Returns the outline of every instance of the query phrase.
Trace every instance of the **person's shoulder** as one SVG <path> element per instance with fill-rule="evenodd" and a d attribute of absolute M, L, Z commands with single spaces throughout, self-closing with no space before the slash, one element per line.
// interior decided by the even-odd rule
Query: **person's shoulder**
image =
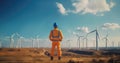
<path fill-rule="evenodd" d="M 59 30 L 57 31 L 61 32 L 63 31 Z"/>
<path fill-rule="evenodd" d="M 52 33 L 54 30 L 51 30 Z"/>
<path fill-rule="evenodd" d="M 59 31 L 61 31 L 60 29 Z"/>

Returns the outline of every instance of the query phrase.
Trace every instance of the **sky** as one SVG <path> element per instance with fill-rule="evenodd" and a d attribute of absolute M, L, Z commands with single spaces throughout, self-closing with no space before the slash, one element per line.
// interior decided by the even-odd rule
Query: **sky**
<path fill-rule="evenodd" d="M 65 40 L 69 39 L 73 41 L 72 43 L 75 46 L 77 38 L 76 35 L 83 36 L 90 32 L 91 31 L 96 29 L 97 27 L 100 37 L 102 38 L 106 36 L 108 33 L 108 37 L 112 43 L 112 41 L 116 42 L 116 46 L 118 41 L 119 43 L 120 31 L 120 6 L 119 4 L 120 0 L 0 0 L 0 38 L 5 38 L 7 36 L 9 36 L 15 33 L 17 33 L 21 36 L 25 37 L 26 38 L 34 38 L 38 35 L 40 39 L 48 39 L 49 34 L 52 29 L 53 29 L 53 24 L 55 21 L 58 25 L 58 28 L 62 31 L 64 36 L 64 40 Z M 95 33 L 91 33 L 88 38 L 95 40 Z M 2 43 L 3 43 L 2 39 L 1 39 Z"/>

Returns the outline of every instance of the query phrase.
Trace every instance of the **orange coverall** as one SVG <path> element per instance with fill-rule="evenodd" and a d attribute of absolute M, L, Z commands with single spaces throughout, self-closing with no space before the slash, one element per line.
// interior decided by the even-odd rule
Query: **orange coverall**
<path fill-rule="evenodd" d="M 62 53 L 61 51 L 60 42 L 62 41 L 63 37 L 62 33 L 59 29 L 58 31 L 58 28 L 53 28 L 55 29 L 50 32 L 49 38 L 52 42 L 51 55 L 52 56 L 54 56 L 54 50 L 57 45 L 57 49 L 58 55 L 60 57 Z"/>

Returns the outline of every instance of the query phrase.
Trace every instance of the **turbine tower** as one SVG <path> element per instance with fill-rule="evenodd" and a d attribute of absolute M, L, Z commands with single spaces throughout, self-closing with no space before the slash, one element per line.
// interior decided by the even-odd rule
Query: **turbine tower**
<path fill-rule="evenodd" d="M 78 37 L 77 42 L 78 48 L 80 48 L 80 44 L 81 38 L 84 36 L 75 35 Z"/>
<path fill-rule="evenodd" d="M 39 35 L 36 36 L 37 47 L 39 48 Z"/>
<path fill-rule="evenodd" d="M 19 37 L 16 47 L 21 48 L 22 48 L 22 42 L 24 37 L 20 36 L 22 37 Z"/>
<path fill-rule="evenodd" d="M 118 42 L 118 47 L 120 47 L 120 42 Z"/>
<path fill-rule="evenodd" d="M 82 39 L 82 46 L 80 47 L 84 48 L 84 36 Z"/>
<path fill-rule="evenodd" d="M 96 32 L 96 50 L 99 50 L 98 44 L 99 34 L 97 29 L 94 30 L 88 33 L 89 34 L 95 32 Z"/>
<path fill-rule="evenodd" d="M 32 44 L 32 48 L 34 48 L 34 40 L 35 39 L 31 38 Z"/>
<path fill-rule="evenodd" d="M 0 49 L 2 46 L 2 40 L 0 38 Z"/>
<path fill-rule="evenodd" d="M 114 41 L 112 41 L 112 46 L 114 49 Z"/>
<path fill-rule="evenodd" d="M 14 48 L 14 41 L 13 37 L 15 36 L 15 32 L 14 34 L 10 35 L 10 38 L 9 36 L 5 38 L 8 38 L 10 41 L 10 45 L 9 46 L 10 48 Z"/>
<path fill-rule="evenodd" d="M 107 47 L 108 41 L 108 34 L 102 39 L 105 39 L 105 46 L 107 49 L 108 45 Z"/>
<path fill-rule="evenodd" d="M 88 39 L 86 34 L 86 37 L 83 38 L 83 43 L 86 42 L 86 50 L 88 47 Z M 84 47 L 84 46 L 83 45 L 83 47 Z"/>
<path fill-rule="evenodd" d="M 21 46 L 21 40 L 22 36 L 21 38 L 20 34 L 16 33 L 16 37 L 17 35 L 18 37 L 16 48 L 22 47 Z"/>
<path fill-rule="evenodd" d="M 20 37 L 19 40 L 19 47 L 22 48 L 22 43 L 21 45 L 22 41 L 22 38 L 24 37 Z"/>
<path fill-rule="evenodd" d="M 2 48 L 2 44 L 0 40 L 0 48 Z"/>
<path fill-rule="evenodd" d="M 71 44 L 70 41 L 72 40 L 67 40 L 66 42 L 66 46 L 68 46 L 69 50 L 71 48 Z"/>

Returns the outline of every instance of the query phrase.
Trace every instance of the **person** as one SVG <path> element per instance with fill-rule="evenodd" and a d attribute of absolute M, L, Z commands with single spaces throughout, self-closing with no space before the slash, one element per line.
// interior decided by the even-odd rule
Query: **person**
<path fill-rule="evenodd" d="M 49 38 L 52 43 L 51 54 L 49 55 L 51 55 L 50 59 L 53 60 L 54 58 L 53 59 L 54 54 L 54 50 L 57 45 L 58 58 L 59 61 L 61 58 L 62 53 L 61 50 L 61 45 L 60 45 L 63 38 L 63 36 L 62 32 L 58 29 L 58 25 L 55 23 L 53 24 L 54 28 L 50 33 Z"/>

